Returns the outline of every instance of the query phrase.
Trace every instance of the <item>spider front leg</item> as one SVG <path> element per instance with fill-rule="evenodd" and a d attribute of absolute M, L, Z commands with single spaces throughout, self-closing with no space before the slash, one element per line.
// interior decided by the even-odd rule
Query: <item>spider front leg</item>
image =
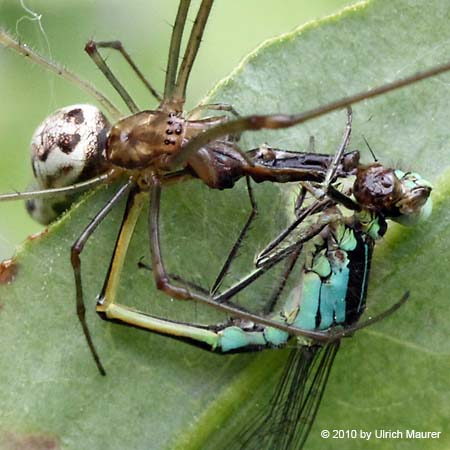
<path fill-rule="evenodd" d="M 98 226 L 117 203 L 123 195 L 127 193 L 132 188 L 132 182 L 129 181 L 119 189 L 119 190 L 95 216 L 84 230 L 78 239 L 76 240 L 71 249 L 71 262 L 74 275 L 76 290 L 76 308 L 77 314 L 90 350 L 99 371 L 104 376 L 106 373 L 102 365 L 97 351 L 93 343 L 91 335 L 86 321 L 85 314 L 86 309 L 84 304 L 82 283 L 81 274 L 81 261 L 80 256 L 86 243 Z"/>
<path fill-rule="evenodd" d="M 213 4 L 213 0 L 202 0 L 188 41 L 180 68 L 178 72 L 175 85 L 170 93 L 165 91 L 165 101 L 166 99 L 166 93 L 170 97 L 170 101 L 180 104 L 184 104 L 188 80 L 192 68 L 200 45 L 207 21 Z M 180 4 L 180 10 L 182 7 L 182 1 Z"/>
<path fill-rule="evenodd" d="M 27 46 L 18 41 L 8 34 L 3 30 L 0 30 L 0 45 L 10 48 L 21 55 L 38 65 L 82 89 L 84 91 L 96 99 L 108 113 L 117 120 L 121 117 L 120 111 L 110 102 L 108 98 L 99 91 L 89 82 L 81 78 L 64 67 L 51 61 L 36 53 Z"/>
<path fill-rule="evenodd" d="M 211 104 L 201 104 L 197 106 L 187 113 L 187 120 L 195 119 L 200 112 L 205 110 L 208 111 L 222 111 L 230 113 L 236 117 L 240 117 L 240 115 L 233 106 L 229 104 L 219 103 L 215 103 Z"/>
<path fill-rule="evenodd" d="M 257 131 L 263 129 L 279 129 L 286 128 L 303 123 L 326 114 L 384 94 L 399 89 L 408 85 L 442 73 L 450 69 L 450 63 L 445 64 L 432 68 L 375 88 L 369 91 L 365 91 L 333 101 L 325 105 L 310 109 L 299 114 L 287 115 L 288 114 L 257 115 L 249 116 L 226 122 L 214 127 L 195 137 L 185 144 L 181 152 L 168 158 L 166 162 L 167 167 L 176 168 L 186 162 L 198 150 L 209 143 L 222 137 L 228 135 L 235 135 L 247 131 Z"/>
<path fill-rule="evenodd" d="M 104 60 L 99 54 L 97 50 L 99 48 L 110 48 L 119 52 L 130 66 L 137 76 L 156 100 L 163 101 L 161 96 L 146 78 L 134 61 L 131 56 L 125 49 L 120 41 L 94 41 L 92 40 L 87 43 L 85 48 L 87 52 L 107 78 L 110 79 L 111 72 Z M 97 63 L 99 56 L 102 61 L 99 66 Z M 116 89 L 116 85 L 112 83 Z M 119 83 L 122 89 L 122 85 Z M 116 82 L 115 76 L 114 78 Z"/>
<path fill-rule="evenodd" d="M 113 73 L 107 64 L 105 60 L 100 54 L 97 49 L 97 43 L 93 41 L 89 41 L 85 46 L 85 50 L 93 61 L 105 76 L 117 92 L 133 114 L 138 113 L 140 110 L 128 92 L 122 84 Z"/>
<path fill-rule="evenodd" d="M 175 87 L 180 50 L 183 33 L 191 0 L 180 0 L 171 38 L 169 49 L 168 60 L 166 69 L 166 73 L 164 93 L 163 98 L 167 99 L 172 97 Z"/>

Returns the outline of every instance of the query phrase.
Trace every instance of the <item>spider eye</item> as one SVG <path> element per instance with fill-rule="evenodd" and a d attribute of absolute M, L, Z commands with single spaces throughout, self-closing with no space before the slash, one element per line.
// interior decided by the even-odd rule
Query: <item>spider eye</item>
<path fill-rule="evenodd" d="M 181 148 L 185 132 L 184 125 L 184 119 L 176 114 L 150 110 L 137 113 L 122 119 L 113 126 L 108 136 L 106 144 L 106 156 L 109 162 L 116 166 L 128 169 L 140 169 L 161 164 L 160 158 L 177 151 Z"/>

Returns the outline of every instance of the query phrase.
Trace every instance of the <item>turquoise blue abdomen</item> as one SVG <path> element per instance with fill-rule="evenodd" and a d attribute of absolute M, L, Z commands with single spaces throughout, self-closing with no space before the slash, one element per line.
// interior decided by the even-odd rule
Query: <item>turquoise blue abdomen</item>
<path fill-rule="evenodd" d="M 369 271 L 374 239 L 365 232 L 353 229 L 342 223 L 327 231 L 327 239 L 322 240 L 315 248 L 310 267 L 304 266 L 301 284 L 292 291 L 281 312 L 271 317 L 275 321 L 286 323 L 305 330 L 326 330 L 334 326 L 348 326 L 356 322 L 364 311 Z M 289 334 L 276 328 L 264 327 L 257 330 L 248 331 L 236 326 L 228 326 L 220 331 L 217 348 L 224 352 L 245 350 L 250 348 L 275 347 L 284 345 L 289 340 Z"/>

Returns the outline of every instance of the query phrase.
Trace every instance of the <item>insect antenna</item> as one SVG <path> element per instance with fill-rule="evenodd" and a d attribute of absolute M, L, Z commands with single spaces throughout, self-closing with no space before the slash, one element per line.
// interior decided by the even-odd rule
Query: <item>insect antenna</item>
<path fill-rule="evenodd" d="M 373 150 L 369 144 L 365 136 L 363 134 L 363 139 L 371 154 L 374 160 L 374 162 L 378 162 L 378 160 Z"/>

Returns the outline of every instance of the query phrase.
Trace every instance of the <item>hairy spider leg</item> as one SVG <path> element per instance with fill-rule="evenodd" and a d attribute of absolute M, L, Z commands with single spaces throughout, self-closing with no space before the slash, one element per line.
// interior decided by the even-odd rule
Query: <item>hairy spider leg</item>
<path fill-rule="evenodd" d="M 0 29 L 0 44 L 12 49 L 29 60 L 38 65 L 77 86 L 97 100 L 112 117 L 117 120 L 121 117 L 121 114 L 117 107 L 114 106 L 106 96 L 99 91 L 89 82 L 81 78 L 64 67 L 41 56 L 32 50 L 26 45 L 19 42 L 3 30 Z"/>
<path fill-rule="evenodd" d="M 235 135 L 247 131 L 255 131 L 263 129 L 277 129 L 286 128 L 303 123 L 333 111 L 356 104 L 364 100 L 376 97 L 411 84 L 442 73 L 450 70 L 450 61 L 448 63 L 434 67 L 428 70 L 418 72 L 412 75 L 378 87 L 369 91 L 365 91 L 333 101 L 327 104 L 306 111 L 299 114 L 289 115 L 284 114 L 262 115 L 254 115 L 243 117 L 225 122 L 212 128 L 205 130 L 205 132 L 194 137 L 182 147 L 182 151 L 169 157 L 167 161 L 168 166 L 177 167 L 187 161 L 196 151 L 209 143 L 223 136 L 230 135 Z"/>

